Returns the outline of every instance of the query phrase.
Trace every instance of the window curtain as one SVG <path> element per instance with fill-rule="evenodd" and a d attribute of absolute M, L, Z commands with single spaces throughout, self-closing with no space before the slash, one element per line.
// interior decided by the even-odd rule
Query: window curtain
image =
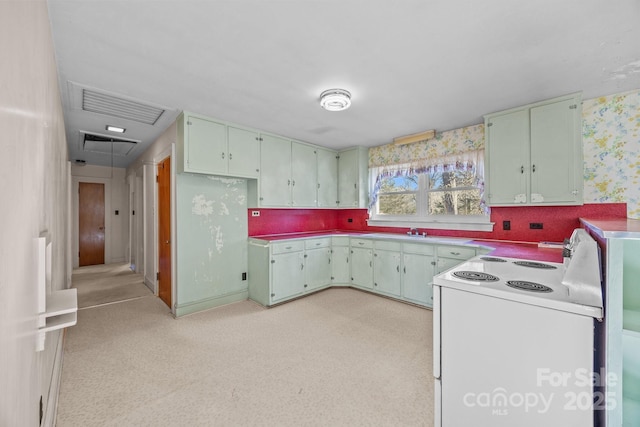
<path fill-rule="evenodd" d="M 371 188 L 369 210 L 371 211 L 377 202 L 378 196 L 383 180 L 390 177 L 409 176 L 425 173 L 453 171 L 470 171 L 474 172 L 475 178 L 475 186 L 479 188 L 481 199 L 481 208 L 486 215 L 490 212 L 485 202 L 484 191 L 484 149 L 478 149 L 446 156 L 421 159 L 413 162 L 369 167 L 370 190 Z"/>

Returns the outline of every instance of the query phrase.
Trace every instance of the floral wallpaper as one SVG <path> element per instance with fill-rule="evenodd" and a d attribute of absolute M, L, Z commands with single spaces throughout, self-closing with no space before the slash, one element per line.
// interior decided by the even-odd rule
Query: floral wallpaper
<path fill-rule="evenodd" d="M 584 192 L 584 203 L 605 203 L 626 202 L 628 217 L 640 219 L 640 90 L 583 101 Z M 438 133 L 434 139 L 418 143 L 401 146 L 390 144 L 370 148 L 369 153 L 369 166 L 374 167 L 402 163 L 414 163 L 420 160 L 448 156 L 484 148 L 484 125 L 481 124 Z"/>
<path fill-rule="evenodd" d="M 640 219 L 640 91 L 629 92 L 583 101 L 583 137 L 585 170 L 584 197 L 585 203 L 626 202 L 628 217 Z"/>
<path fill-rule="evenodd" d="M 484 123 L 463 128 L 437 133 L 435 138 L 425 141 L 417 143 L 405 145 L 398 145 L 390 144 L 376 147 L 372 147 L 369 151 L 369 167 L 383 166 L 394 164 L 410 164 L 420 160 L 437 158 L 448 157 L 465 152 L 482 149 L 484 148 Z"/>

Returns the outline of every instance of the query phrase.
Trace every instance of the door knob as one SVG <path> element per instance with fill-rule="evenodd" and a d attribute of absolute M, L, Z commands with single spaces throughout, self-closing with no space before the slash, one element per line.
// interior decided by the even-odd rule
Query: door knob
<path fill-rule="evenodd" d="M 102 226 L 97 228 L 101 231 L 102 231 L 106 228 L 103 226 Z"/>
<path fill-rule="evenodd" d="M 165 244 L 170 244 L 170 241 L 168 240 L 166 240 Z"/>

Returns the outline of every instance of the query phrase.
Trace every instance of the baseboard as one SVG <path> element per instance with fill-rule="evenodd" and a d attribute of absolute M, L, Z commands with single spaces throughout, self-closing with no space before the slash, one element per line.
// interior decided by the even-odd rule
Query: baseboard
<path fill-rule="evenodd" d="M 175 316 L 179 317 L 200 311 L 248 299 L 248 290 L 241 292 L 197 301 L 183 304 L 176 304 L 175 312 Z"/>
<path fill-rule="evenodd" d="M 64 330 L 58 334 L 59 338 L 56 347 L 51 382 L 48 394 L 47 404 L 45 408 L 43 408 L 43 416 L 41 426 L 48 427 L 54 427 L 56 423 L 57 413 L 57 407 L 62 369 L 63 355 L 63 348 Z"/>
<path fill-rule="evenodd" d="M 152 292 L 155 296 L 156 291 L 155 288 L 155 284 L 152 280 L 145 276 L 144 279 L 144 283 Z"/>

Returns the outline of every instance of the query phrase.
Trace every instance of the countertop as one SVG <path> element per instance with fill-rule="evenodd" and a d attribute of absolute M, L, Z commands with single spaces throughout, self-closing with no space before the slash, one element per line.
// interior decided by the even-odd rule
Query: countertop
<path fill-rule="evenodd" d="M 601 238 L 639 239 L 640 239 L 640 220 L 626 218 L 610 219 L 599 219 L 579 218 L 582 225 L 593 233 Z"/>
<path fill-rule="evenodd" d="M 483 247 L 490 251 L 489 255 L 524 259 L 531 260 L 563 263 L 562 250 L 555 248 L 542 248 L 534 243 L 477 239 L 456 237 L 434 236 L 412 236 L 396 233 L 377 233 L 339 230 L 328 230 L 324 231 L 256 236 L 251 236 L 250 240 L 266 242 L 285 240 L 306 239 L 316 237 L 342 236 L 397 240 L 404 242 L 437 244 L 444 245 L 454 245 L 478 247 Z"/>

